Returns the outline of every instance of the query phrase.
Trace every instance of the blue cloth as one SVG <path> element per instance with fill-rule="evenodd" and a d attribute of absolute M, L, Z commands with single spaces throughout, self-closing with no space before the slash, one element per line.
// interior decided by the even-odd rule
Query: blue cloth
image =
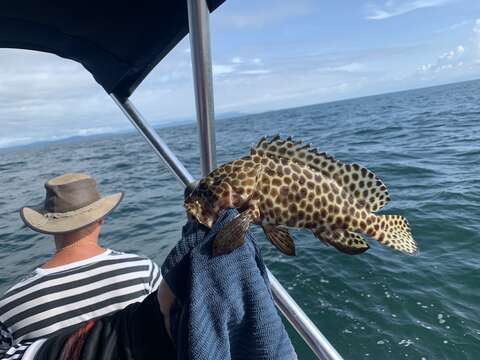
<path fill-rule="evenodd" d="M 265 266 L 258 248 L 251 233 L 247 233 L 245 244 L 231 253 L 216 257 L 211 256 L 212 241 L 219 230 L 229 222 L 239 213 L 235 210 L 229 209 L 222 214 L 211 230 L 191 220 L 183 228 L 182 240 L 174 247 L 166 259 L 162 267 L 162 275 L 178 299 L 172 310 L 172 332 L 177 349 L 178 359 L 209 360 L 250 359 L 296 359 L 295 352 L 278 313 L 274 305 Z"/>

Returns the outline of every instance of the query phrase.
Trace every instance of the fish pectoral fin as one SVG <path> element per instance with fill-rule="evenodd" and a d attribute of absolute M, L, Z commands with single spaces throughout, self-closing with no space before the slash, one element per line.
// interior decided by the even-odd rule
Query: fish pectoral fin
<path fill-rule="evenodd" d="M 295 246 L 294 241 L 287 229 L 270 225 L 261 225 L 267 237 L 272 243 L 274 245 L 283 253 L 289 256 L 295 256 Z"/>
<path fill-rule="evenodd" d="M 348 231 L 343 229 L 336 229 L 334 230 L 327 228 L 323 229 L 312 230 L 315 236 L 320 240 L 325 243 L 333 246 L 340 251 L 346 253 L 350 255 L 354 255 L 362 253 L 368 250 L 369 246 L 367 242 L 359 235 Z"/>
<path fill-rule="evenodd" d="M 247 210 L 239 215 L 220 230 L 213 241 L 212 248 L 212 255 L 217 256 L 229 253 L 236 249 L 244 244 L 246 232 L 247 232 L 251 222 L 251 213 Z"/>

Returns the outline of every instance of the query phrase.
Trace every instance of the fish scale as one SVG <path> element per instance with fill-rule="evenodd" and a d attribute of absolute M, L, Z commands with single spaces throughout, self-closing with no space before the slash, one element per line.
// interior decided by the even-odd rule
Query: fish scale
<path fill-rule="evenodd" d="M 185 206 L 188 212 L 204 225 L 211 227 L 221 210 L 233 207 L 239 209 L 240 215 L 219 233 L 214 242 L 213 255 L 219 255 L 233 250 L 243 243 L 245 233 L 251 223 L 262 226 L 267 238 L 281 251 L 288 255 L 295 255 L 294 241 L 287 228 L 309 229 L 322 242 L 348 254 L 358 254 L 370 249 L 365 237 L 376 240 L 382 244 L 407 254 L 414 254 L 418 251 L 407 220 L 399 215 L 378 215 L 373 214 L 391 200 L 386 186 L 374 173 L 357 164 L 345 164 L 307 144 L 275 136 L 269 140 L 263 137 L 249 155 L 221 166 L 199 182 L 198 187 L 185 199 Z"/>

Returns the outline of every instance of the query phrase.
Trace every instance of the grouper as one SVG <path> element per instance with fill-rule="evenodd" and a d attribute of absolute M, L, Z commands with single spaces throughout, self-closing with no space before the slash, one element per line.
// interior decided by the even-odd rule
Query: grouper
<path fill-rule="evenodd" d="M 268 139 L 264 136 L 251 150 L 249 155 L 222 165 L 200 180 L 196 187 L 185 199 L 184 205 L 188 213 L 205 226 L 211 227 L 223 209 L 237 208 L 240 214 L 220 231 L 213 242 L 212 251 L 214 257 L 230 252 L 243 244 L 246 232 L 252 223 L 262 226 L 267 238 L 284 254 L 295 255 L 295 244 L 288 228 L 307 229 L 325 244 L 330 245 L 342 252 L 352 255 L 362 253 L 370 248 L 366 238 L 376 240 L 381 244 L 404 253 L 412 255 L 417 253 L 417 246 L 412 236 L 408 220 L 399 215 L 374 214 L 390 201 L 388 190 L 382 181 L 372 172 L 360 165 L 343 163 L 301 141 L 295 141 L 290 137 L 283 139 L 278 135 Z"/>

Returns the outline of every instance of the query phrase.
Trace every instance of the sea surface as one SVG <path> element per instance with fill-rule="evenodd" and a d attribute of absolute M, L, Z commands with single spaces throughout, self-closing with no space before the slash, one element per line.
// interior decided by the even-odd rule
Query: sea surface
<path fill-rule="evenodd" d="M 380 213 L 404 215 L 409 219 L 420 251 L 417 257 L 406 256 L 374 243 L 368 252 L 355 256 L 348 256 L 322 244 L 307 232 L 295 231 L 297 256 L 290 259 L 278 252 L 256 227 L 255 232 L 267 265 L 345 359 L 480 359 L 480 81 L 468 82 L 265 113 L 218 121 L 216 125 L 218 160 L 222 163 L 247 154 L 251 145 L 264 135 L 280 133 L 310 142 L 344 162 L 359 162 L 374 171 L 388 186 L 393 200 Z M 47 179 L 66 172 L 87 172 L 97 178 L 100 191 L 105 194 L 121 190 L 127 192 L 123 203 L 107 220 L 101 237 L 103 245 L 119 250 L 146 254 L 160 264 L 178 239 L 185 217 L 182 205 L 182 188 L 139 135 L 132 133 L 0 151 L 0 292 L 4 291 L 32 269 L 48 259 L 54 249 L 51 238 L 31 231 L 21 223 L 18 211 L 23 205 L 40 203 L 43 198 L 43 184 Z M 199 175 L 198 138 L 194 124 L 159 130 L 161 135 L 193 174 Z M 313 355 L 293 330 L 289 329 L 300 359 L 314 359 Z"/>

